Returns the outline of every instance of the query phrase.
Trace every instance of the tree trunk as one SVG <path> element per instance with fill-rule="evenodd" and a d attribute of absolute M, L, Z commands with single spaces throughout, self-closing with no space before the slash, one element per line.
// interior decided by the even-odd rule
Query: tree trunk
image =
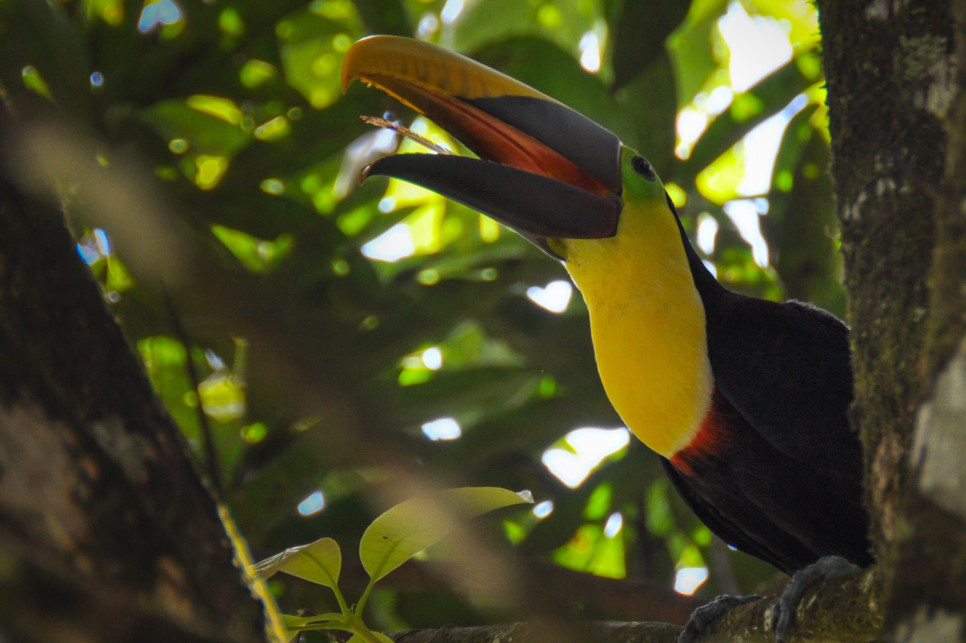
<path fill-rule="evenodd" d="M 114 641 L 252 641 L 265 639 L 260 607 L 242 582 L 216 505 L 197 474 L 176 427 L 160 405 L 139 362 L 107 308 L 98 286 L 81 260 L 60 212 L 21 193 L 0 173 L 0 546 L 0 634 L 15 640 Z"/>
<path fill-rule="evenodd" d="M 966 222 L 961 205 L 966 194 L 966 101 L 962 68 L 966 53 L 963 23 L 966 3 L 923 0 L 917 2 L 820 0 L 833 162 L 850 307 L 856 386 L 853 419 L 866 447 L 866 489 L 873 519 L 872 532 L 887 616 L 885 638 L 899 640 L 961 640 L 966 632 L 963 621 L 966 613 L 966 524 L 966 349 L 963 318 L 966 311 Z"/>

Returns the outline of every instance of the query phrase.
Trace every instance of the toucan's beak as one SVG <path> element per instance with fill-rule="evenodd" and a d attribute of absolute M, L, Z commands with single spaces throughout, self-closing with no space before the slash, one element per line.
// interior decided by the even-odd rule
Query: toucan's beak
<path fill-rule="evenodd" d="M 374 162 L 363 171 L 363 177 L 379 173 L 416 183 L 467 205 L 519 231 L 547 251 L 546 238 L 601 238 L 615 235 L 621 207 L 620 141 L 614 134 L 579 113 L 517 81 L 468 58 L 416 40 L 391 36 L 373 36 L 356 42 L 347 53 L 342 68 L 343 90 L 354 78 L 377 86 L 442 126 L 481 158 L 475 159 L 453 155 L 407 154 L 388 156 Z"/>

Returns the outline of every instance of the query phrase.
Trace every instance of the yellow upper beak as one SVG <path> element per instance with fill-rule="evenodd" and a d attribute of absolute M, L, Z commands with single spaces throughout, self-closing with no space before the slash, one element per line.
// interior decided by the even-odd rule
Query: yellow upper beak
<path fill-rule="evenodd" d="M 404 89 L 398 94 L 394 89 L 407 86 L 417 88 L 423 91 L 470 99 L 501 96 L 527 96 L 553 102 L 552 98 L 514 79 L 460 54 L 416 40 L 393 36 L 370 36 L 359 41 L 350 48 L 344 59 L 341 72 L 342 87 L 344 92 L 353 79 L 357 79 L 377 85 L 418 111 L 422 102 L 418 97 L 414 103 L 408 103 L 407 96 L 410 92 Z"/>

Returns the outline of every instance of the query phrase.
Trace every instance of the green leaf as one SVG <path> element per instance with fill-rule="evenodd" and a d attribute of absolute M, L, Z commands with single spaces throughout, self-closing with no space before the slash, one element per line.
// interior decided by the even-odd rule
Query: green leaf
<path fill-rule="evenodd" d="M 354 4 L 346 0 L 328 0 L 328 2 L 315 4 L 305 11 L 291 14 L 279 21 L 276 31 L 280 45 L 279 51 L 283 69 L 288 83 L 302 94 L 314 108 L 321 109 L 338 101 L 341 95 L 339 69 L 345 52 L 354 40 L 365 33 Z"/>
<path fill-rule="evenodd" d="M 308 616 L 302 616 L 283 614 L 282 619 L 283 624 L 290 630 L 300 630 L 321 629 L 329 626 L 333 627 L 344 627 L 345 624 L 343 615 L 339 613 L 327 613 Z"/>
<path fill-rule="evenodd" d="M 721 39 L 717 27 L 719 19 L 726 12 L 728 5 L 727 0 L 694 0 L 691 4 L 689 12 L 683 23 L 668 39 L 667 45 L 674 64 L 678 102 L 683 105 L 691 101 L 698 92 L 707 86 L 710 79 L 714 77 L 719 66 L 714 54 L 715 43 Z"/>
<path fill-rule="evenodd" d="M 487 43 L 493 43 L 505 38 L 518 35 L 538 37 L 545 40 L 552 41 L 576 54 L 581 36 L 588 30 L 593 28 L 594 15 L 591 3 L 555 2 L 522 2 L 518 0 L 486 0 L 486 2 L 468 2 L 456 21 L 452 24 L 450 33 L 443 32 L 440 44 L 462 51 L 472 51 Z"/>
<path fill-rule="evenodd" d="M 362 536 L 360 544 L 360 560 L 373 581 L 382 578 L 418 553 L 442 539 L 466 521 L 493 510 L 522 503 L 532 503 L 533 499 L 529 492 L 515 493 L 505 489 L 493 487 L 468 487 L 441 491 L 410 499 L 393 507 L 375 519 Z"/>
<path fill-rule="evenodd" d="M 662 3 L 658 2 L 639 2 L 628 0 L 624 5 L 620 15 L 616 21 L 613 50 L 614 89 L 622 87 L 644 71 L 657 57 L 665 54 L 665 41 L 687 15 L 691 0 L 666 0 Z M 673 98 L 673 92 L 669 92 Z"/>
<path fill-rule="evenodd" d="M 657 168 L 671 168 L 677 162 L 673 155 L 678 107 L 675 97 L 675 78 L 670 59 L 664 50 L 660 50 L 645 68 L 641 69 L 616 95 L 622 106 L 620 111 L 633 120 L 633 129 L 621 133 L 622 140 L 642 152 Z"/>
<path fill-rule="evenodd" d="M 345 621 L 342 614 L 336 613 L 326 613 L 306 617 L 286 614 L 281 615 L 282 621 L 287 631 L 287 641 L 295 640 L 299 633 L 304 631 L 346 629 Z"/>
<path fill-rule="evenodd" d="M 269 577 L 280 571 L 330 588 L 336 589 L 341 568 L 341 553 L 337 542 L 331 538 L 323 538 L 309 544 L 291 548 L 255 564 L 255 572 L 265 578 Z"/>
<path fill-rule="evenodd" d="M 773 172 L 773 186 L 769 196 L 770 205 L 768 215 L 762 219 L 762 232 L 769 246 L 772 264 L 776 269 L 785 288 L 785 296 L 812 302 L 840 315 L 845 313 L 845 299 L 841 281 L 842 259 L 834 241 L 838 225 L 832 201 L 832 184 L 827 172 L 829 151 L 827 142 L 813 126 L 814 121 L 825 118 L 816 105 L 805 108 L 790 122 L 783 137 Z"/>

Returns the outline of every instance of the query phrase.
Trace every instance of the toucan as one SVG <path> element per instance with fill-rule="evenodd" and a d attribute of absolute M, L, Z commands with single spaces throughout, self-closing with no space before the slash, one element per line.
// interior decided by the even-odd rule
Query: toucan
<path fill-rule="evenodd" d="M 692 246 L 676 210 L 652 164 L 606 128 L 532 88 L 471 59 L 414 39 L 373 35 L 352 45 L 342 66 L 343 89 L 354 79 L 376 86 L 432 120 L 459 140 L 479 158 L 447 154 L 396 154 L 377 159 L 362 171 L 364 176 L 384 175 L 412 182 L 451 198 L 511 227 L 555 259 L 562 261 L 586 303 L 598 372 L 610 402 L 634 435 L 659 455 L 672 484 L 699 518 L 724 541 L 791 574 L 826 556 L 838 556 L 862 567 L 873 563 L 867 536 L 868 518 L 862 499 L 862 447 L 847 418 L 853 390 L 848 327 L 833 315 L 808 303 L 767 301 L 732 292 L 718 282 Z"/>

